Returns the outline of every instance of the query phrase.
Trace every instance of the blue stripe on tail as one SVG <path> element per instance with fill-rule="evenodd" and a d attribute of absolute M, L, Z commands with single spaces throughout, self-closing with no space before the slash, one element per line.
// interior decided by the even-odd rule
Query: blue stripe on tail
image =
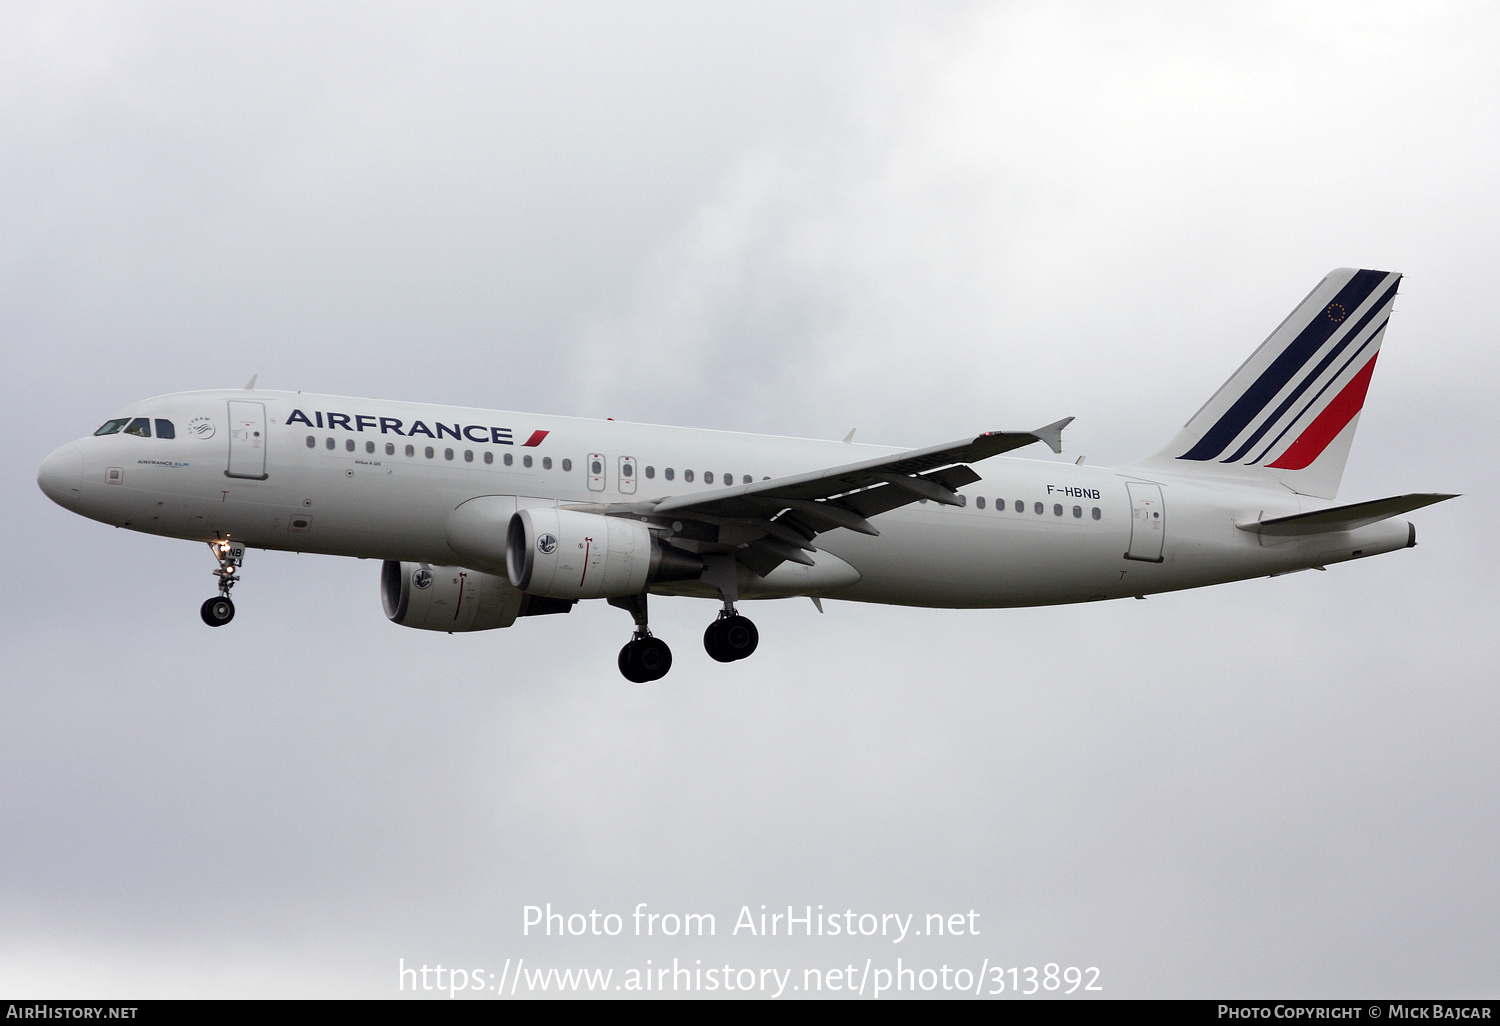
<path fill-rule="evenodd" d="M 1358 308 L 1387 276 L 1387 271 L 1359 270 L 1336 296 L 1276 358 L 1261 375 L 1191 449 L 1177 458 L 1188 460 L 1208 461 L 1219 457 L 1229 445 L 1311 359 L 1342 324 L 1348 312 Z"/>
<path fill-rule="evenodd" d="M 1348 346 L 1358 338 L 1374 317 L 1392 301 L 1399 286 L 1399 279 L 1392 285 L 1349 332 L 1331 349 L 1311 372 L 1305 376 L 1280 405 L 1245 441 L 1234 454 L 1222 462 L 1239 462 L 1252 447 L 1278 422 L 1283 415 L 1338 357 Z"/>

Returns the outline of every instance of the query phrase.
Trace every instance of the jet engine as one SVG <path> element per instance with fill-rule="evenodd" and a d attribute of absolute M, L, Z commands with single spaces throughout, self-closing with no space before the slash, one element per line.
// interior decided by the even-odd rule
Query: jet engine
<path fill-rule="evenodd" d="M 507 532 L 506 563 L 510 583 L 530 595 L 561 599 L 611 598 L 639 594 L 651 583 L 698 579 L 704 568 L 702 558 L 666 544 L 654 537 L 644 523 L 631 519 L 553 508 L 521 509 L 511 518 Z"/>
<path fill-rule="evenodd" d="M 505 578 L 464 568 L 439 566 L 416 562 L 388 561 L 382 563 L 381 594 L 385 613 L 392 622 L 408 627 L 449 632 L 467 632 L 508 627 L 520 616 L 570 611 L 572 603 L 525 595 L 512 586 Z"/>

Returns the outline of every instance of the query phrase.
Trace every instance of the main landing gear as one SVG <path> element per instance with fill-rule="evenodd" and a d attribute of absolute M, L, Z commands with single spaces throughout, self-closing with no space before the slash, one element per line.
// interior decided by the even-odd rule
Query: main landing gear
<path fill-rule="evenodd" d="M 704 646 L 708 654 L 717 661 L 726 663 L 746 658 L 754 652 L 758 644 L 758 631 L 751 620 L 735 612 L 732 606 L 724 609 L 716 620 L 709 625 L 704 634 Z"/>
<path fill-rule="evenodd" d="M 626 610 L 632 614 L 636 624 L 632 640 L 621 648 L 617 662 L 621 673 L 631 682 L 641 684 L 661 679 L 671 669 L 672 655 L 669 646 L 662 640 L 653 636 L 648 627 L 646 592 L 638 595 L 608 599 L 610 604 Z"/>
<path fill-rule="evenodd" d="M 230 590 L 238 581 L 237 570 L 243 563 L 245 544 L 226 541 L 209 542 L 210 548 L 220 567 L 212 573 L 219 579 L 219 595 L 205 601 L 200 608 L 200 614 L 205 624 L 214 627 L 222 626 L 233 620 L 235 608 L 230 596 Z"/>
<path fill-rule="evenodd" d="M 738 614 L 735 607 L 738 597 L 738 570 L 732 556 L 720 554 L 707 558 L 703 580 L 718 590 L 724 606 L 718 617 L 704 632 L 704 646 L 710 657 L 719 662 L 726 663 L 746 658 L 754 652 L 758 644 L 758 631 L 749 619 Z"/>
<path fill-rule="evenodd" d="M 636 595 L 609 599 L 609 604 L 632 613 L 636 626 L 632 639 L 619 651 L 618 666 L 623 676 L 634 683 L 645 683 L 661 679 L 670 670 L 672 663 L 671 650 L 665 642 L 651 634 L 648 625 L 646 592 Z M 758 644 L 758 630 L 749 619 L 737 613 L 731 600 L 726 598 L 723 610 L 705 632 L 704 645 L 709 655 L 718 662 L 727 663 L 746 658 L 754 652 Z"/>

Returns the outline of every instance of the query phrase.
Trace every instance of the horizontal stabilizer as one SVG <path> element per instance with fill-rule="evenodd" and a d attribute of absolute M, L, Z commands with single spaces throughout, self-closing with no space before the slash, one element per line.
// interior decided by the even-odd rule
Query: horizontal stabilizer
<path fill-rule="evenodd" d="M 1238 524 L 1239 530 L 1272 536 L 1294 536 L 1320 534 L 1354 530 L 1407 512 L 1456 497 L 1451 494 L 1408 494 L 1253 522 Z"/>

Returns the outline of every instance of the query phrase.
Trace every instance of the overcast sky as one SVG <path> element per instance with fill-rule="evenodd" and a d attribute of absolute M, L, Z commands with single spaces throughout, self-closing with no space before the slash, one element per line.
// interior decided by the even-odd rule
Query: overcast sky
<path fill-rule="evenodd" d="M 251 5 L 46 3 L 0 4 L 0 358 L 13 400 L 3 470 L 3 709 L 0 731 L 0 993 L 12 996 L 397 996 L 397 960 L 499 971 L 506 959 L 617 970 L 679 960 L 749 967 L 1068 965 L 1099 967 L 1106 996 L 1494 996 L 1500 988 L 1500 776 L 1494 456 L 1500 436 L 1494 294 L 1500 248 L 1500 14 L 1483 4 L 261 4 Z M 1445 490 L 1465 497 L 1415 514 L 1420 547 L 1330 569 L 1136 601 L 1029 610 L 940 611 L 792 601 L 747 606 L 762 634 L 754 659 L 721 667 L 700 650 L 709 602 L 656 599 L 652 625 L 678 655 L 668 679 L 636 688 L 614 666 L 629 618 L 600 604 L 458 637 L 399 629 L 381 615 L 375 563 L 251 551 L 232 627 L 210 632 L 197 617 L 213 564 L 203 547 L 109 529 L 53 506 L 34 485 L 42 457 L 141 397 L 196 388 L 261 386 L 787 434 L 915 446 L 1074 416 L 1063 459 L 1120 464 L 1159 448 L 1331 267 L 1398 269 L 1406 274 L 1339 499 Z M 728 936 L 741 905 L 900 913 L 979 912 L 980 937 L 790 941 Z M 713 912 L 720 936 L 704 940 L 523 938 L 522 907 L 549 902 L 564 912 Z"/>

